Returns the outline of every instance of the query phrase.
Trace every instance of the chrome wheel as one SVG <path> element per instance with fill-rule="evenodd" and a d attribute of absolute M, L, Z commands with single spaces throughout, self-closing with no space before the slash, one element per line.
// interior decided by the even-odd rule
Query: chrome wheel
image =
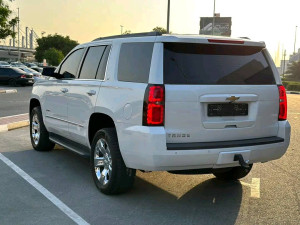
<path fill-rule="evenodd" d="M 34 114 L 32 118 L 31 124 L 32 138 L 35 145 L 38 145 L 40 137 L 40 125 L 39 120 L 37 114 Z"/>
<path fill-rule="evenodd" d="M 99 181 L 101 185 L 105 185 L 108 183 L 111 176 L 112 168 L 112 160 L 110 150 L 108 145 L 105 139 L 101 138 L 96 144 L 94 154 L 94 167 L 96 176 Z"/>

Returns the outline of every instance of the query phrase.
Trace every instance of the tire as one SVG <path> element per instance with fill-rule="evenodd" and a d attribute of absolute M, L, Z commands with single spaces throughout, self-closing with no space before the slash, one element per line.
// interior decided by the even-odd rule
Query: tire
<path fill-rule="evenodd" d="M 32 109 L 30 116 L 30 136 L 32 145 L 35 150 L 40 151 L 49 151 L 53 149 L 55 145 L 56 144 L 49 140 L 49 134 L 43 122 L 41 107 L 36 107 Z"/>
<path fill-rule="evenodd" d="M 10 79 L 9 81 L 9 85 L 13 87 L 16 87 L 17 85 L 17 81 L 14 79 Z"/>
<path fill-rule="evenodd" d="M 223 169 L 217 169 L 213 171 L 213 175 L 217 177 L 216 178 L 224 180 L 237 180 L 242 178 L 248 175 L 252 168 L 253 164 L 250 164 L 250 168 L 236 167 L 229 168 Z"/>
<path fill-rule="evenodd" d="M 107 195 L 119 194 L 127 191 L 133 186 L 136 170 L 134 169 L 127 168 L 125 164 L 121 155 L 118 142 L 117 135 L 115 128 L 105 128 L 98 131 L 95 135 L 93 139 L 91 151 L 90 166 L 91 171 L 93 179 L 97 188 L 103 193 Z"/>

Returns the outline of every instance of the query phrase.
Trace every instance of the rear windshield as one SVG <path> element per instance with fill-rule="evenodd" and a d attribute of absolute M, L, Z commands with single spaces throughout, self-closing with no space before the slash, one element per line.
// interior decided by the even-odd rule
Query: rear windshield
<path fill-rule="evenodd" d="M 164 43 L 164 84 L 206 84 L 211 85 L 215 84 L 226 85 L 257 85 L 276 84 L 273 73 L 261 47 L 228 45 L 203 44 L 181 43 Z"/>

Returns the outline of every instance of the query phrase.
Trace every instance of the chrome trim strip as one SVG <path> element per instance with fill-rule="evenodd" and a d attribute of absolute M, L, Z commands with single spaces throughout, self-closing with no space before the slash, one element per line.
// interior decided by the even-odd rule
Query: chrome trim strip
<path fill-rule="evenodd" d="M 51 116 L 47 115 L 45 116 L 52 119 L 54 119 L 64 122 L 77 126 L 81 127 L 85 127 L 83 125 L 72 122 L 66 120 Z"/>

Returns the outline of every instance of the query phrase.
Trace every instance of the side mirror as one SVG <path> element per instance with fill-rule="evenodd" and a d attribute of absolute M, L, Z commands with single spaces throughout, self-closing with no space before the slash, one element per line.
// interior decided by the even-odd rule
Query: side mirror
<path fill-rule="evenodd" d="M 51 77 L 58 78 L 59 76 L 59 74 L 55 73 L 56 68 L 54 67 L 45 67 L 44 69 L 43 67 L 42 75 Z"/>

